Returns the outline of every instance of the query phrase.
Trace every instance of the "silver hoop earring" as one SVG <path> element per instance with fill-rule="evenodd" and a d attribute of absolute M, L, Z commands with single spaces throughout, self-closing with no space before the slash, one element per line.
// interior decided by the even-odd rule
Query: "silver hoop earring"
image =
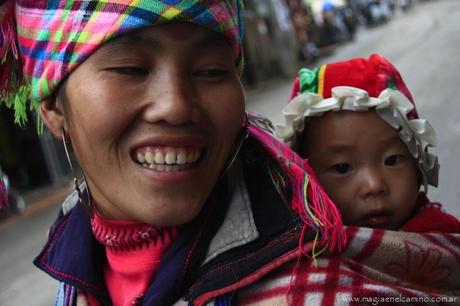
<path fill-rule="evenodd" d="M 78 195 L 79 200 L 89 215 L 91 216 L 93 215 L 93 211 L 91 203 L 91 198 L 89 194 L 89 190 L 88 189 L 87 191 L 89 199 L 89 201 L 85 200 L 83 196 L 77 176 L 76 172 L 71 161 L 70 155 L 66 144 L 65 131 L 63 127 L 61 131 L 62 140 L 64 148 L 66 155 L 67 161 L 74 177 L 74 188 Z M 86 186 L 87 190 L 88 186 L 85 178 L 83 174 L 83 178 L 85 182 Z"/>
<path fill-rule="evenodd" d="M 220 177 L 222 179 L 229 170 L 235 161 L 245 141 L 249 136 L 248 128 L 249 122 L 247 113 L 245 111 L 245 116 L 242 128 L 241 129 L 235 142 L 235 148 L 228 160 Z"/>

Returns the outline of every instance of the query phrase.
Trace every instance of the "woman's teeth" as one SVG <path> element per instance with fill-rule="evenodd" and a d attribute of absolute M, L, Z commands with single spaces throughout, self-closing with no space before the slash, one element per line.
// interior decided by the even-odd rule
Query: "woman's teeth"
<path fill-rule="evenodd" d="M 145 167 L 146 167 L 160 171 L 170 171 L 181 170 L 191 166 L 190 164 L 194 163 L 200 158 L 201 154 L 201 149 L 196 149 L 170 148 L 166 148 L 166 149 L 150 151 L 150 150 L 143 152 L 137 152 L 136 157 L 137 161 Z"/>

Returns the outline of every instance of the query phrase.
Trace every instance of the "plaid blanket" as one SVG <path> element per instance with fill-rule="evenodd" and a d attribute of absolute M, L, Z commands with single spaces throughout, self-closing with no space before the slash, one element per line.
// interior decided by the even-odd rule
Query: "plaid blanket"
<path fill-rule="evenodd" d="M 324 256 L 315 263 L 305 257 L 300 260 L 273 272 L 261 282 L 244 289 L 237 297 L 237 305 L 386 305 L 402 304 L 415 305 L 460 305 L 460 234 L 434 233 L 414 233 L 380 230 L 367 228 L 349 227 L 346 230 L 349 243 L 344 252 L 339 256 Z"/>

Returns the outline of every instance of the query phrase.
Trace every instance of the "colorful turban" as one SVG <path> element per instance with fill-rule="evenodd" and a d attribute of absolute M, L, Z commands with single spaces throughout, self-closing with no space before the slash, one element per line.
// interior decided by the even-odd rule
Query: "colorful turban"
<path fill-rule="evenodd" d="M 50 95 L 66 77 L 104 43 L 116 36 L 144 27 L 178 21 L 189 22 L 203 26 L 224 35 L 230 44 L 238 67 L 242 65 L 242 22 L 241 18 L 242 0 L 100 0 L 23 0 L 11 1 L 0 0 L 0 57 L 1 63 L 0 98 L 15 109 L 16 122 L 23 124 L 26 120 L 26 101 L 29 96 L 31 110 L 37 109 L 41 100 Z M 15 18 L 17 29 L 17 41 L 12 34 L 15 29 L 11 25 Z"/>
<path fill-rule="evenodd" d="M 428 185 L 437 186 L 439 167 L 437 156 L 429 152 L 429 148 L 436 146 L 436 136 L 434 130 L 427 120 L 419 118 L 413 99 L 399 72 L 389 61 L 377 54 L 373 54 L 369 59 L 360 58 L 323 65 L 315 69 L 301 69 L 294 85 L 289 102 L 283 109 L 285 124 L 276 126 L 276 135 L 290 146 L 297 147 L 299 137 L 303 131 L 306 121 L 313 116 L 319 116 L 329 111 L 366 111 L 375 109 L 378 115 L 398 132 L 401 139 L 406 145 L 410 153 L 417 161 L 422 176 L 423 184 L 426 190 Z"/>

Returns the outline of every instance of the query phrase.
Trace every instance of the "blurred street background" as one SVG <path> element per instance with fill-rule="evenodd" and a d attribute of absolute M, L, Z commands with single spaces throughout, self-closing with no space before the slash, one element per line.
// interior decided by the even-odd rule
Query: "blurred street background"
<path fill-rule="evenodd" d="M 438 156 L 441 167 L 439 188 L 429 188 L 430 198 L 443 204 L 448 211 L 460 218 L 460 161 L 460 101 L 459 97 L 460 71 L 460 0 L 246 0 L 244 16 L 246 32 L 245 41 L 245 70 L 243 81 L 247 89 L 247 109 L 265 115 L 275 122 L 282 122 L 281 108 L 286 104 L 292 82 L 298 69 L 303 66 L 312 67 L 330 61 L 344 60 L 354 57 L 368 57 L 373 53 L 379 53 L 389 59 L 398 68 L 412 93 L 421 117 L 428 119 L 435 129 L 438 137 L 438 147 L 433 150 Z M 71 189 L 72 178 L 64 156 L 62 145 L 47 133 L 37 137 L 35 124 L 20 129 L 13 124 L 11 112 L 3 107 L 0 111 L 0 166 L 9 179 L 10 197 L 14 208 L 0 212 L 0 306 L 48 306 L 53 304 L 57 283 L 33 266 L 32 261 L 42 246 L 47 231 L 58 211 L 60 202 Z"/>

